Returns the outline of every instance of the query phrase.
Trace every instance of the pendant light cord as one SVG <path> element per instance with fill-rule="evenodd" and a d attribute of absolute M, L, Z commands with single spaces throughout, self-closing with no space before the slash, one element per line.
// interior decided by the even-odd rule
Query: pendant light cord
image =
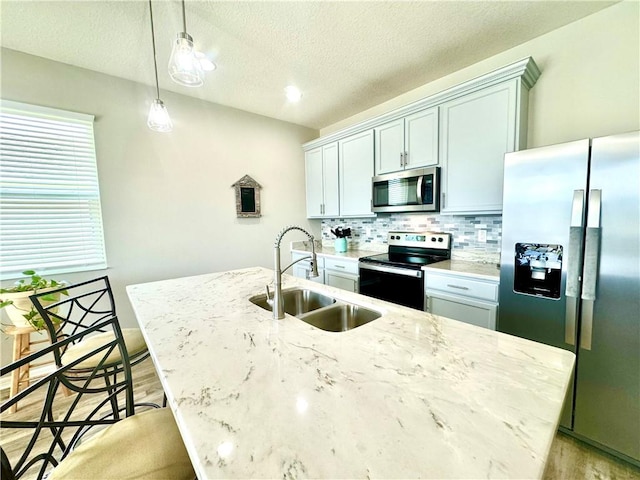
<path fill-rule="evenodd" d="M 186 21 L 185 6 L 185 0 L 182 0 L 182 6 L 183 24 L 183 32 L 186 33 L 187 33 Z"/>
<path fill-rule="evenodd" d="M 155 38 L 153 18 L 152 8 L 152 4 L 151 0 L 149 0 L 150 14 L 151 24 L 152 42 L 153 50 L 154 66 L 156 86 L 157 96 L 156 98 L 159 99 L 160 97 L 159 92 L 158 71 L 157 67 L 156 50 Z"/>

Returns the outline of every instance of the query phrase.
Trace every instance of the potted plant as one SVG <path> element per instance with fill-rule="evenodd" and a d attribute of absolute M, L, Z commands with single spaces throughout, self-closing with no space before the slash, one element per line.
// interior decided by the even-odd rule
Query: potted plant
<path fill-rule="evenodd" d="M 347 252 L 347 242 L 346 237 L 351 237 L 351 229 L 349 228 L 344 229 L 343 227 L 338 227 L 330 231 L 337 237 L 335 241 L 334 246 L 336 252 Z"/>
<path fill-rule="evenodd" d="M 0 288 L 0 309 L 5 309 L 11 322 L 17 327 L 25 327 L 30 326 L 35 330 L 41 330 L 45 325 L 44 321 L 38 313 L 29 298 L 33 294 L 39 292 L 57 289 L 66 285 L 66 282 L 61 282 L 50 279 L 46 279 L 39 275 L 33 270 L 27 270 L 22 272 L 27 278 L 18 280 L 11 288 Z M 58 301 L 60 297 L 60 293 L 66 293 L 63 291 L 50 295 L 41 296 L 42 304 L 47 305 Z"/>

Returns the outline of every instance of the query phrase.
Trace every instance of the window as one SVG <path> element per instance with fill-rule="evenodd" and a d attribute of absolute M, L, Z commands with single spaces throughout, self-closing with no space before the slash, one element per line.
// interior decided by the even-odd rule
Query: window
<path fill-rule="evenodd" d="M 93 116 L 4 100 L 0 100 L 0 277 L 4 279 L 20 277 L 23 270 L 34 269 L 43 274 L 84 271 L 106 268 L 106 262 L 93 129 Z"/>

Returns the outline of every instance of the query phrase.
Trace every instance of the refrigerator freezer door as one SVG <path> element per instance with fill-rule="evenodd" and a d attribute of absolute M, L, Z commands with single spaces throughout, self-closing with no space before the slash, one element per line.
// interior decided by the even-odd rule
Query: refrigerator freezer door
<path fill-rule="evenodd" d="M 584 221 L 584 211 L 590 143 L 588 139 L 559 145 L 538 148 L 506 154 L 505 159 L 503 222 L 500 281 L 500 299 L 498 327 L 500 331 L 576 352 L 576 320 L 578 311 L 580 284 L 569 285 L 572 297 L 566 296 L 568 270 L 580 271 L 576 265 L 567 265 L 567 259 L 577 263 L 581 257 L 582 242 L 579 230 Z M 535 247 L 523 248 L 532 245 L 548 245 L 562 248 L 560 287 L 553 296 L 535 295 L 537 271 L 531 266 L 531 289 L 520 288 L 518 294 L 514 289 L 516 281 L 516 267 L 521 278 L 523 276 L 522 259 L 518 257 L 535 255 Z M 571 414 L 573 403 L 573 392 L 569 390 L 561 423 L 565 428 L 571 428 Z M 574 338 L 567 338 L 567 332 L 572 333 Z M 547 255 L 547 261 L 554 260 Z"/>
<path fill-rule="evenodd" d="M 596 219 L 599 213 L 599 244 L 587 245 L 586 249 L 595 248 L 598 254 L 596 266 L 587 266 L 589 259 L 585 257 L 585 275 L 597 274 L 593 295 L 586 291 L 589 278 L 585 278 L 586 299 L 582 300 L 581 344 L 588 348 L 580 348 L 578 353 L 574 432 L 634 459 L 640 462 L 640 143 L 640 132 L 595 139 L 592 143 L 589 208 L 598 208 L 592 196 L 601 193 L 599 211 L 589 210 L 588 217 Z M 587 229 L 596 227 L 596 222 L 588 222 Z M 591 323 L 591 333 L 586 329 Z"/>

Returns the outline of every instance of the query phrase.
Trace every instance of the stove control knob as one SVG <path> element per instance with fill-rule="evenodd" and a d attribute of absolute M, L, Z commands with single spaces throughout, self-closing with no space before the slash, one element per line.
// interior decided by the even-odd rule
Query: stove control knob
<path fill-rule="evenodd" d="M 431 237 L 431 241 L 434 242 L 436 242 L 436 237 Z"/>
<path fill-rule="evenodd" d="M 443 238 L 441 236 L 439 239 L 438 237 L 438 242 L 443 242 Z"/>

